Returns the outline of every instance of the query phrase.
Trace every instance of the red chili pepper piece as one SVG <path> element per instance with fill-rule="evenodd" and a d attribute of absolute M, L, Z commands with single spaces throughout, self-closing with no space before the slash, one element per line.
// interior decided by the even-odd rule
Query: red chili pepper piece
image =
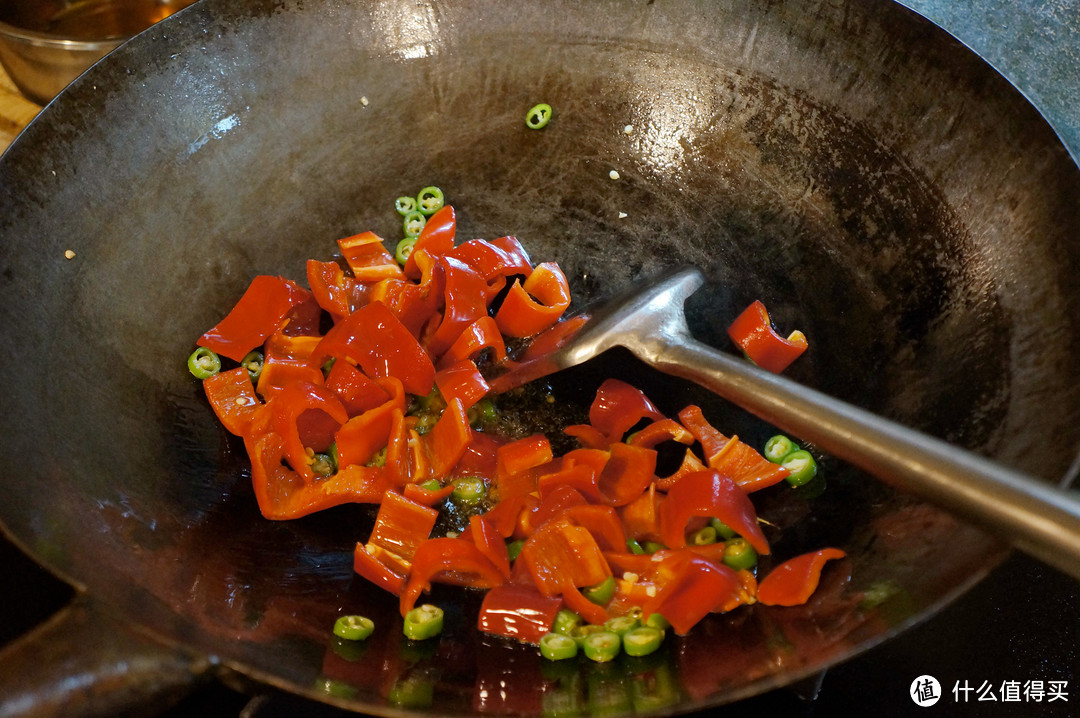
<path fill-rule="evenodd" d="M 653 613 L 658 613 L 668 620 L 678 635 L 685 635 L 703 618 L 736 595 L 741 585 L 737 574 L 731 569 L 686 552 L 674 555 L 664 563 L 670 564 L 661 569 L 672 573 L 660 583 L 656 595 L 645 604 L 643 611 L 646 618 Z"/>
<path fill-rule="evenodd" d="M 665 418 L 650 400 L 638 389 L 622 381 L 615 379 L 608 379 L 601 384 L 590 407 L 589 414 L 589 422 L 597 430 L 606 436 L 609 442 L 619 442 L 628 430 L 644 418 L 660 420 Z"/>
<path fill-rule="evenodd" d="M 441 480 L 446 477 L 458 462 L 472 439 L 472 433 L 463 404 L 460 399 L 452 399 L 431 431 L 421 438 L 429 460 L 431 472 L 430 477 Z"/>
<path fill-rule="evenodd" d="M 430 323 L 437 320 L 439 307 L 442 300 L 442 274 L 438 273 L 429 283 L 419 285 L 407 280 L 389 279 L 381 281 L 371 290 L 369 301 L 385 305 L 399 320 L 406 328 L 412 336 L 420 336 Z"/>
<path fill-rule="evenodd" d="M 311 358 L 312 363 L 320 367 L 329 357 L 355 362 L 369 377 L 378 378 L 393 376 L 400 380 L 408 393 L 423 396 L 429 394 L 434 383 L 435 369 L 430 357 L 400 320 L 383 303 L 373 302 L 358 309 L 333 327 L 318 344 Z"/>
<path fill-rule="evenodd" d="M 315 480 L 307 450 L 323 451 L 332 443 L 334 431 L 348 420 L 347 412 L 336 396 L 325 387 L 305 382 L 297 382 L 285 386 L 270 399 L 267 405 L 272 408 L 274 430 L 284 440 L 285 456 L 293 470 L 309 482 Z"/>
<path fill-rule="evenodd" d="M 639 497 L 652 482 L 655 476 L 657 454 L 656 450 L 620 443 L 613 443 L 610 447 L 610 456 L 598 478 L 597 487 L 606 505 L 613 506 L 622 506 L 630 503 Z"/>
<path fill-rule="evenodd" d="M 489 589 L 504 583 L 504 577 L 497 568 L 473 542 L 457 538 L 436 538 L 423 542 L 417 549 L 412 560 L 412 568 L 400 600 L 400 610 L 403 617 L 413 606 L 422 592 L 429 589 L 432 582 L 476 588 Z"/>
<path fill-rule="evenodd" d="M 563 603 L 559 597 L 542 596 L 532 585 L 507 583 L 487 591 L 481 606 L 478 621 L 479 630 L 491 634 L 533 644 L 538 643 L 543 636 L 551 631 L 557 614 Z"/>
<path fill-rule="evenodd" d="M 776 332 L 771 323 L 768 313 L 762 301 L 755 301 L 736 318 L 728 328 L 729 336 L 755 364 L 771 372 L 780 373 L 785 369 L 808 348 L 806 337 L 800 332 L 795 332 L 786 339 Z"/>
<path fill-rule="evenodd" d="M 330 390 L 335 392 L 346 408 L 350 416 L 355 416 L 383 404 L 390 398 L 386 391 L 375 381 L 368 377 L 361 371 L 347 361 L 336 361 L 325 379 L 325 384 Z"/>
<path fill-rule="evenodd" d="M 203 387 L 209 402 L 215 414 L 229 432 L 238 436 L 246 435 L 256 409 L 262 405 L 255 392 L 248 370 L 242 366 L 234 369 L 218 373 L 203 380 Z"/>
<path fill-rule="evenodd" d="M 426 346 L 433 356 L 440 356 L 450 348 L 464 331 L 480 319 L 487 316 L 487 285 L 482 276 L 463 263 L 450 257 L 442 257 L 437 260 L 443 268 L 443 274 L 445 278 L 443 315 L 438 325 L 426 340 Z"/>
<path fill-rule="evenodd" d="M 748 496 L 729 478 L 714 470 L 707 470 L 687 475 L 672 487 L 659 508 L 661 533 L 667 546 L 675 549 L 686 546 L 685 530 L 692 517 L 714 517 L 726 524 L 749 542 L 759 554 L 764 555 L 770 552 L 768 543 L 757 522 L 756 512 Z"/>
<path fill-rule="evenodd" d="M 622 507 L 620 511 L 624 529 L 628 536 L 636 540 L 646 540 L 659 542 L 663 540 L 660 532 L 659 509 L 663 495 L 658 493 L 654 482 L 632 502 Z M 616 550 L 624 550 L 623 547 Z"/>
<path fill-rule="evenodd" d="M 445 368 L 466 359 L 477 360 L 480 352 L 486 349 L 491 349 L 496 363 L 506 360 L 506 350 L 504 341 L 493 318 L 489 316 L 482 316 L 460 333 L 458 337 L 450 347 L 442 356 L 438 365 L 440 369 Z"/>
<path fill-rule="evenodd" d="M 829 560 L 843 558 L 846 554 L 841 549 L 827 548 L 821 550 L 801 555 L 784 562 L 772 570 L 759 584 L 757 594 L 758 601 L 764 605 L 781 606 L 793 606 L 805 604 L 817 588 L 824 565 Z"/>
<path fill-rule="evenodd" d="M 385 491 L 368 543 L 390 552 L 407 560 L 411 560 L 419 547 L 427 541 L 438 517 L 438 512 L 434 509 L 410 500 L 393 491 Z"/>
<path fill-rule="evenodd" d="M 385 248 L 382 238 L 372 232 L 368 231 L 350 237 L 339 239 L 338 244 L 344 258 L 356 279 L 361 282 L 376 282 L 384 279 L 404 277 L 404 273 L 391 253 Z"/>
<path fill-rule="evenodd" d="M 566 519 L 559 518 L 547 522 L 537 528 L 524 544 L 518 559 L 528 571 L 534 583 L 542 594 L 549 596 L 560 594 L 565 586 L 593 586 L 605 580 L 611 573 L 595 539 L 587 529 L 575 525 Z"/>
<path fill-rule="evenodd" d="M 514 237 L 504 237 L 493 241 L 475 239 L 464 242 L 455 248 L 450 255 L 470 266 L 488 281 L 500 277 L 515 275 L 527 276 L 532 272 L 532 266 L 528 256 L 521 244 Z"/>
<path fill-rule="evenodd" d="M 387 401 L 347 420 L 335 434 L 340 465 L 365 464 L 384 447 L 388 446 L 392 428 L 394 412 L 404 413 L 406 408 L 404 390 L 396 379 L 382 380 L 381 386 L 389 389 Z"/>
<path fill-rule="evenodd" d="M 679 413 L 679 418 L 701 444 L 709 467 L 717 470 L 733 479 L 743 490 L 749 493 L 778 483 L 791 473 L 781 466 L 770 462 L 750 446 L 740 441 L 735 437 L 726 437 L 712 426 L 704 417 L 700 408 L 691 404 Z"/>
<path fill-rule="evenodd" d="M 496 321 L 503 335 L 514 337 L 530 337 L 553 326 L 569 306 L 570 302 L 569 286 L 565 276 L 555 263 L 543 263 L 536 266 L 524 282 L 514 282 L 495 315 Z"/>
<path fill-rule="evenodd" d="M 469 538 L 478 548 L 493 564 L 505 578 L 509 578 L 511 573 L 511 567 L 508 550 L 505 542 L 492 521 L 481 515 L 470 516 L 470 521 L 468 529 Z"/>
<path fill-rule="evenodd" d="M 210 349 L 223 356 L 239 361 L 281 327 L 291 310 L 311 297 L 310 292 L 292 281 L 276 276 L 261 275 L 254 278 L 245 292 L 227 316 L 200 338 L 196 344 Z"/>
<path fill-rule="evenodd" d="M 437 372 L 435 376 L 435 382 L 441 394 L 448 400 L 460 399 L 466 411 L 489 392 L 489 387 L 473 361 L 466 359 Z"/>
<path fill-rule="evenodd" d="M 312 259 L 307 262 L 306 268 L 308 282 L 315 300 L 321 308 L 327 311 L 337 322 L 368 301 L 369 288 L 352 277 L 347 276 L 337 262 L 323 262 Z"/>
<path fill-rule="evenodd" d="M 411 279 L 417 279 L 421 277 L 421 270 L 416 263 L 420 255 L 426 255 L 430 257 L 441 257 L 451 252 L 454 248 L 454 242 L 456 231 L 456 215 L 452 205 L 445 205 L 429 217 L 417 240 L 412 253 L 404 266 L 404 273 Z"/>

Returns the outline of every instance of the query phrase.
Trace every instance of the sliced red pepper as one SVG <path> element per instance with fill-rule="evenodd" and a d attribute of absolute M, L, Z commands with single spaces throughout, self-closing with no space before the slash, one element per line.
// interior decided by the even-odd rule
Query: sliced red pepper
<path fill-rule="evenodd" d="M 442 356 L 438 365 L 440 369 L 457 363 L 466 359 L 476 360 L 484 349 L 491 349 L 496 363 L 506 360 L 506 350 L 504 341 L 493 318 L 485 315 L 478 319 L 460 333 L 458 337 L 450 347 Z"/>
<path fill-rule="evenodd" d="M 817 588 L 824 565 L 829 560 L 842 558 L 846 555 L 844 551 L 834 548 L 827 548 L 792 558 L 773 569 L 759 584 L 757 594 L 758 601 L 764 605 L 779 606 L 793 606 L 805 604 Z"/>
<path fill-rule="evenodd" d="M 712 469 L 686 475 L 673 486 L 659 507 L 661 533 L 667 546 L 677 548 L 686 546 L 685 530 L 693 517 L 715 517 L 727 525 L 747 540 L 760 555 L 769 554 L 769 545 L 757 522 L 756 512 L 749 497 L 729 478 Z"/>
<path fill-rule="evenodd" d="M 544 435 L 539 433 L 501 445 L 496 452 L 497 469 L 496 474 L 496 487 L 500 497 L 512 495 L 521 492 L 528 493 L 535 489 L 536 476 L 530 470 L 548 463 L 553 459 L 550 443 Z"/>
<path fill-rule="evenodd" d="M 390 398 L 384 389 L 377 383 L 347 361 L 334 361 L 334 363 L 325 379 L 325 385 L 339 397 L 350 416 L 355 416 L 383 404 Z"/>
<path fill-rule="evenodd" d="M 731 323 L 728 329 L 729 336 L 754 363 L 770 372 L 779 373 L 785 369 L 807 349 L 808 345 L 806 337 L 802 332 L 796 331 L 786 338 L 782 337 L 773 327 L 764 304 L 757 299 Z"/>
<path fill-rule="evenodd" d="M 586 424 L 578 424 L 565 427 L 563 431 L 566 435 L 576 437 L 583 448 L 594 450 L 606 450 L 610 443 L 604 434 L 590 425 Z M 492 386 L 497 385 L 497 378 Z"/>
<path fill-rule="evenodd" d="M 562 590 L 562 596 L 567 608 L 577 613 L 590 625 L 602 625 L 609 619 L 610 615 L 605 607 L 590 601 L 574 584 L 565 584 Z"/>
<path fill-rule="evenodd" d="M 352 467 L 355 471 L 342 470 L 328 479 L 307 483 L 300 475 L 283 464 L 285 442 L 277 433 L 263 431 L 250 434 L 245 439 L 245 445 L 252 460 L 252 481 L 255 495 L 263 516 L 272 520 L 284 520 L 297 518 L 344 503 L 378 503 L 386 489 L 384 476 L 381 470 L 362 467 Z"/>
<path fill-rule="evenodd" d="M 690 405 L 679 413 L 680 420 L 701 444 L 709 467 L 722 472 L 734 480 L 744 491 L 751 492 L 776 484 L 783 480 L 790 472 L 781 466 L 767 460 L 751 447 L 734 437 L 726 437 L 709 423 L 698 406 Z"/>
<path fill-rule="evenodd" d="M 603 382 L 599 388 L 589 410 L 589 422 L 597 430 L 607 437 L 609 442 L 620 442 L 627 431 L 643 419 L 662 420 L 664 416 L 640 390 L 618 379 L 608 379 Z"/>
<path fill-rule="evenodd" d="M 325 450 L 332 441 L 334 431 L 348 420 L 347 412 L 335 395 L 323 386 L 305 382 L 297 382 L 285 386 L 271 398 L 267 405 L 272 408 L 274 430 L 284 440 L 285 457 L 292 468 L 306 481 L 313 481 L 315 477 L 310 465 L 310 457 L 306 451 L 309 447 L 317 451 Z M 314 412 L 314 417 L 310 416 L 308 412 Z"/>
<path fill-rule="evenodd" d="M 220 372 L 203 380 L 203 388 L 211 406 L 222 425 L 231 433 L 238 436 L 246 434 L 256 410 L 262 403 L 257 397 L 248 370 L 242 366 L 226 371 Z"/>
<path fill-rule="evenodd" d="M 368 543 L 390 552 L 408 561 L 412 560 L 419 547 L 427 541 L 438 517 L 437 510 L 410 500 L 396 492 L 387 490 L 384 495 Z"/>
<path fill-rule="evenodd" d="M 658 490 L 667 491 L 684 476 L 710 468 L 701 462 L 691 449 L 687 449 L 680 465 L 672 474 L 666 477 L 658 477 L 655 483 Z"/>
<path fill-rule="evenodd" d="M 312 357 L 312 362 L 319 366 L 330 357 L 355 362 L 369 377 L 378 378 L 393 376 L 400 380 L 408 393 L 425 396 L 430 392 L 434 382 L 435 369 L 430 357 L 416 339 L 393 313 L 383 303 L 373 302 L 358 309 L 333 327 L 317 346 Z"/>
<path fill-rule="evenodd" d="M 421 270 L 417 265 L 417 256 L 418 252 L 434 258 L 448 255 L 454 248 L 454 242 L 456 231 L 456 215 L 451 205 L 446 205 L 429 217 L 417 240 L 412 253 L 404 265 L 404 273 L 411 279 L 418 279 L 421 275 Z"/>
<path fill-rule="evenodd" d="M 622 506 L 630 503 L 639 497 L 654 480 L 657 458 L 656 450 L 620 443 L 613 443 L 610 447 L 610 456 L 597 480 L 597 487 L 605 504 L 612 506 Z"/>
<path fill-rule="evenodd" d="M 392 312 L 413 336 L 421 336 L 427 326 L 438 319 L 438 312 L 441 307 L 443 278 L 440 272 L 429 282 L 420 286 L 408 280 L 390 279 L 380 281 L 371 291 L 368 301 L 382 303 Z"/>
<path fill-rule="evenodd" d="M 543 636 L 551 631 L 557 614 L 563 603 L 559 597 L 542 596 L 533 585 L 508 583 L 491 589 L 485 596 L 480 609 L 477 627 L 483 632 L 536 645 Z"/>
<path fill-rule="evenodd" d="M 452 484 L 448 484 L 437 489 L 430 489 L 424 488 L 422 484 L 406 483 L 402 488 L 403 495 L 410 500 L 426 506 L 432 507 L 440 503 L 450 496 L 455 488 Z"/>
<path fill-rule="evenodd" d="M 498 448 L 507 441 L 503 438 L 481 432 L 472 432 L 472 439 L 456 466 L 453 474 L 459 476 L 477 476 L 483 478 L 490 485 L 496 481 L 497 471 L 497 465 L 496 456 Z"/>
<path fill-rule="evenodd" d="M 504 237 L 493 241 L 478 239 L 466 241 L 454 248 L 450 255 L 470 266 L 488 281 L 498 277 L 517 275 L 528 276 L 532 271 L 532 266 L 528 256 L 521 244 L 514 237 Z"/>
<path fill-rule="evenodd" d="M 460 399 L 466 411 L 489 392 L 489 387 L 473 361 L 466 359 L 437 372 L 435 376 L 435 382 L 441 394 L 448 399 Z"/>
<path fill-rule="evenodd" d="M 488 589 L 504 584 L 505 578 L 496 567 L 473 542 L 457 538 L 436 538 L 425 541 L 417 548 L 412 560 L 412 567 L 404 590 L 401 595 L 400 608 L 402 617 L 413 608 L 417 599 L 423 591 L 429 590 L 432 582 L 475 588 Z"/>
<path fill-rule="evenodd" d="M 472 439 L 472 433 L 463 404 L 460 399 L 452 399 L 432 429 L 421 438 L 429 459 L 429 464 L 431 471 L 430 478 L 441 480 L 447 476 L 461 458 Z"/>
<path fill-rule="evenodd" d="M 738 593 L 741 584 L 734 570 L 690 554 L 675 558 L 676 564 L 671 568 L 673 575 L 667 578 L 659 585 L 656 595 L 644 605 L 643 611 L 646 618 L 653 613 L 658 613 L 670 622 L 677 635 L 685 635 L 704 617 Z"/>
<path fill-rule="evenodd" d="M 584 495 L 570 485 L 556 485 L 547 495 L 542 498 L 538 506 L 528 519 L 528 524 L 533 531 L 548 521 L 563 515 L 567 509 L 576 506 L 587 505 L 588 501 Z"/>
<path fill-rule="evenodd" d="M 504 539 L 513 536 L 518 529 L 521 513 L 530 513 L 535 510 L 538 504 L 538 499 L 530 494 L 518 494 L 513 496 L 504 498 L 484 515 L 495 527 L 497 531 Z"/>
<path fill-rule="evenodd" d="M 541 499 L 545 499 L 554 491 L 562 487 L 572 488 L 591 501 L 601 502 L 602 498 L 597 487 L 597 473 L 594 468 L 586 464 L 574 464 L 568 465 L 565 460 L 551 463 L 552 470 L 548 472 L 547 468 L 538 476 L 537 487 Z"/>
<path fill-rule="evenodd" d="M 534 583 L 542 594 L 549 596 L 561 593 L 566 586 L 594 586 L 612 574 L 596 541 L 588 530 L 572 523 L 566 519 L 554 519 L 537 528 L 525 542 L 517 560 L 523 563 Z"/>
<path fill-rule="evenodd" d="M 465 330 L 487 314 L 487 284 L 482 276 L 463 263 L 450 257 L 442 257 L 437 260 L 442 266 L 445 279 L 443 316 L 438 325 L 426 340 L 426 346 L 433 356 L 439 357 L 450 348 Z"/>
<path fill-rule="evenodd" d="M 652 448 L 666 441 L 674 441 L 686 445 L 692 444 L 695 439 L 692 433 L 681 424 L 669 418 L 664 418 L 653 422 L 626 438 L 626 443 L 647 448 Z"/>
<path fill-rule="evenodd" d="M 410 564 L 389 552 L 376 546 L 359 543 L 355 547 L 353 568 L 356 573 L 370 582 L 391 593 L 400 596 L 404 589 L 406 577 Z"/>
<path fill-rule="evenodd" d="M 531 337 L 553 326 L 570 305 L 569 285 L 561 269 L 555 263 L 543 263 L 536 266 L 523 283 L 514 281 L 494 317 L 503 336 L 520 337 Z"/>
<path fill-rule="evenodd" d="M 654 482 L 632 502 L 622 507 L 620 511 L 624 529 L 628 537 L 638 540 L 644 540 L 660 542 L 663 540 L 660 532 L 659 509 L 663 495 L 658 493 Z"/>
<path fill-rule="evenodd" d="M 335 262 L 325 262 L 309 259 L 306 268 L 308 282 L 315 300 L 322 309 L 330 313 L 336 322 L 367 302 L 368 288 L 353 278 L 346 275 L 340 265 Z"/>
<path fill-rule="evenodd" d="M 360 414 L 348 419 L 336 433 L 335 439 L 339 458 L 339 464 L 344 466 L 352 464 L 362 465 L 371 460 L 373 456 L 383 448 L 388 446 L 393 426 L 394 412 L 404 413 L 406 408 L 404 390 L 396 379 L 384 379 L 379 385 L 390 394 L 389 398 L 381 404 Z"/>
<path fill-rule="evenodd" d="M 410 472 L 411 464 L 411 459 L 409 447 L 409 433 L 408 424 L 402 408 L 394 407 L 391 412 L 390 429 L 386 447 L 386 454 L 383 469 L 387 481 L 391 487 L 402 489 L 405 497 L 431 507 L 435 503 L 421 500 L 407 490 L 413 477 Z"/>
<path fill-rule="evenodd" d="M 312 296 L 310 292 L 290 280 L 275 276 L 259 275 L 254 278 L 245 292 L 227 316 L 200 338 L 197 344 L 236 361 L 240 361 L 251 351 L 260 345 L 283 325 L 293 307 L 303 303 Z"/>
<path fill-rule="evenodd" d="M 337 243 L 347 264 L 358 281 L 367 283 L 380 281 L 389 278 L 404 278 L 404 273 L 391 253 L 385 248 L 382 238 L 372 232 L 368 231 L 350 237 L 339 239 Z"/>
<path fill-rule="evenodd" d="M 511 567 L 508 550 L 505 542 L 492 521 L 481 515 L 472 515 L 470 519 L 468 530 L 470 539 L 491 562 L 505 578 L 509 578 L 511 573 Z"/>
<path fill-rule="evenodd" d="M 616 511 L 612 507 L 590 504 L 582 504 L 567 508 L 562 514 L 571 521 L 589 530 L 602 551 L 622 551 L 626 549 L 626 537 L 622 524 Z"/>

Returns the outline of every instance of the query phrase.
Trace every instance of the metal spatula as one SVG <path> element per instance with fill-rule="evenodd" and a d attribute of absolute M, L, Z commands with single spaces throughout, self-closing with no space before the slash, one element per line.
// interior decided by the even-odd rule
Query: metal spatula
<path fill-rule="evenodd" d="M 1080 579 L 1080 502 L 1074 493 L 1054 486 L 761 369 L 740 357 L 729 356 L 693 339 L 684 315 L 684 303 L 705 281 L 697 269 L 685 269 L 670 274 L 641 289 L 583 313 L 584 323 L 554 351 L 524 364 L 492 381 L 492 389 L 502 392 L 557 371 L 582 363 L 620 345 L 659 371 L 695 382 L 764 420 L 881 479 L 896 488 L 917 495 L 1001 537 L 1027 553 Z"/>

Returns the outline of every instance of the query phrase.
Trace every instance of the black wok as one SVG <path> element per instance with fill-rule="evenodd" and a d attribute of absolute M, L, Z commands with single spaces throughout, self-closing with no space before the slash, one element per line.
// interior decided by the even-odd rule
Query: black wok
<path fill-rule="evenodd" d="M 1001 544 L 840 464 L 826 462 L 828 489 L 809 503 L 778 492 L 761 498 L 779 558 L 828 543 L 846 548 L 850 558 L 831 567 L 813 603 L 801 609 L 756 608 L 711 619 L 650 663 L 555 675 L 529 650 L 480 637 L 471 627 L 474 599 L 437 591 L 455 621 L 438 645 L 416 652 L 389 629 L 357 654 L 332 644 L 327 628 L 342 611 L 367 613 L 392 626 L 394 603 L 351 577 L 351 548 L 371 523 L 366 509 L 350 506 L 291 523 L 269 523 L 257 515 L 241 448 L 220 430 L 182 363 L 196 337 L 225 313 L 257 272 L 300 276 L 305 258 L 330 256 L 336 238 L 370 228 L 394 241 L 392 198 L 429 183 L 442 186 L 460 212 L 460 237 L 517 234 L 536 257 L 560 262 L 582 303 L 677 263 L 699 264 L 713 281 L 689 306 L 694 334 L 723 348 L 726 321 L 754 298 L 764 299 L 781 327 L 802 327 L 815 346 L 789 373 L 798 380 L 1054 482 L 1064 475 L 1080 441 L 1080 387 L 1072 378 L 1080 342 L 1078 170 L 1048 126 L 1008 83 L 946 35 L 899 6 L 882 2 L 397 2 L 251 2 L 204 0 L 128 44 L 66 90 L 0 160 L 0 325 L 9 358 L 0 370 L 8 398 L 2 418 L 3 526 L 29 553 L 79 589 L 74 606 L 0 657 L 4 708 L 112 714 L 118 703 L 181 690 L 205 675 L 257 681 L 368 713 L 536 713 L 602 684 L 620 712 L 669 713 L 725 703 L 800 679 L 891 636 L 957 596 L 1003 557 Z M 742 412 L 617 356 L 551 384 L 559 399 L 579 403 L 603 376 L 619 375 L 641 386 L 669 412 L 695 400 L 724 429 L 759 442 L 769 430 Z M 523 111 L 541 99 L 556 107 L 556 119 L 541 133 L 524 128 Z M 432 704 L 401 707 L 387 701 L 403 685 L 430 685 Z"/>

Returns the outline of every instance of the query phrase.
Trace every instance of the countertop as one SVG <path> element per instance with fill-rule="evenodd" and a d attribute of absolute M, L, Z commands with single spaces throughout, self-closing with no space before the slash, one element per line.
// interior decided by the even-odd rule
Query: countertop
<path fill-rule="evenodd" d="M 1015 555 L 972 591 L 931 620 L 821 676 L 819 683 L 800 687 L 800 691 L 782 690 L 729 707 L 723 715 L 834 716 L 858 715 L 893 716 L 937 715 L 964 716 L 1076 716 L 1080 699 L 1080 584 L 1022 555 Z M 1019 88 L 1045 116 L 1075 158 L 1080 158 L 1080 0 L 903 0 L 905 5 L 940 25 L 988 61 Z M 5 620 L 0 627 L 0 645 L 48 616 L 68 599 L 70 591 L 6 543 L 0 540 L 0 561 L 8 576 L 20 576 L 18 581 L 5 581 Z M 338 715 L 332 711 L 278 696 L 252 705 L 249 697 L 220 686 L 210 686 L 166 714 L 172 717 L 197 713 L 208 716 Z M 41 108 L 22 97 L 0 70 L 0 148 L 5 147 Z M 940 680 L 943 694 L 937 706 L 927 709 L 915 706 L 909 692 L 913 680 L 926 673 Z M 1040 681 L 1045 693 L 1037 702 L 1034 693 L 1011 695 L 1012 685 L 1036 686 Z M 1065 700 L 1046 691 L 1051 682 L 1064 682 Z"/>

